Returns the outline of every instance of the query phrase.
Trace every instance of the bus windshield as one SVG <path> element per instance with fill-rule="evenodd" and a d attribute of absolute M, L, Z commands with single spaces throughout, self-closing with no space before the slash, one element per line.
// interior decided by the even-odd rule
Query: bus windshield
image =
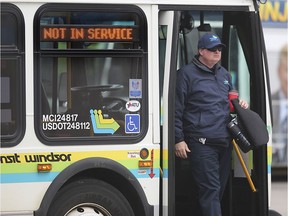
<path fill-rule="evenodd" d="M 110 140 L 115 138 L 138 137 L 144 130 L 145 116 L 140 112 L 145 112 L 145 106 L 140 110 L 140 104 L 145 104 L 146 97 L 143 93 L 147 87 L 143 84 L 147 76 L 145 64 L 147 48 L 146 41 L 141 35 L 146 31 L 145 20 L 139 11 L 132 7 L 127 9 L 127 13 L 113 11 L 112 7 L 110 13 L 104 12 L 96 8 L 92 11 L 83 6 L 76 10 L 72 6 L 70 9 L 66 7 L 59 11 L 51 5 L 38 12 L 36 32 L 38 32 L 35 53 L 38 59 L 36 74 L 39 93 L 37 99 L 41 105 L 37 111 L 39 115 L 37 123 L 39 127 L 38 136 L 48 144 L 59 137 L 69 140 L 73 138 L 80 138 L 84 140 L 96 140 L 100 137 Z M 136 126 L 129 127 L 123 124 L 129 121 Z M 129 109 L 137 109 L 133 115 L 129 115 Z M 127 110 L 126 105 L 132 107 Z"/>

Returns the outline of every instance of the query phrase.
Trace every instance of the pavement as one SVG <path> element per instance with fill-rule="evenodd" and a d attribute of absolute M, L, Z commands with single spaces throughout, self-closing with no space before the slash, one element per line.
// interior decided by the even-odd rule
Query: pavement
<path fill-rule="evenodd" d="M 288 197 L 288 186 L 287 181 L 272 181 L 271 190 L 271 198 L 270 209 L 273 210 L 277 211 L 279 213 L 283 216 L 288 216 L 288 201 L 287 203 Z"/>

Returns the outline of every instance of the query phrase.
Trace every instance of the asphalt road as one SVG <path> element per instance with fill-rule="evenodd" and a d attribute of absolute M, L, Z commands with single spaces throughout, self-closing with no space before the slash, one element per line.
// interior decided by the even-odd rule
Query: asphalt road
<path fill-rule="evenodd" d="M 288 192 L 287 181 L 272 181 L 271 190 L 271 198 L 270 209 L 274 210 L 281 214 L 283 216 L 288 216 Z"/>

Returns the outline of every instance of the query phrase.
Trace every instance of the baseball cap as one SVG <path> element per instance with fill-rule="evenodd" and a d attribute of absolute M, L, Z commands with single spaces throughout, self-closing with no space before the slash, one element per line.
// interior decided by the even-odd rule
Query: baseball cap
<path fill-rule="evenodd" d="M 222 44 L 220 39 L 216 34 L 212 33 L 207 33 L 205 34 L 199 39 L 198 44 L 198 49 L 199 49 L 203 48 L 208 49 L 212 48 L 216 46 L 221 46 L 226 47 L 225 44 Z"/>

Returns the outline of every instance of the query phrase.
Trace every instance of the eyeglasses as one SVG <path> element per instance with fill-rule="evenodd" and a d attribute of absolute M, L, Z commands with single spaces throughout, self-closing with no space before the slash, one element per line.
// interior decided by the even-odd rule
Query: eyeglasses
<path fill-rule="evenodd" d="M 211 52 L 216 52 L 218 50 L 220 52 L 221 52 L 223 48 L 220 46 L 215 46 L 217 47 L 213 47 L 206 50 L 209 50 Z"/>

